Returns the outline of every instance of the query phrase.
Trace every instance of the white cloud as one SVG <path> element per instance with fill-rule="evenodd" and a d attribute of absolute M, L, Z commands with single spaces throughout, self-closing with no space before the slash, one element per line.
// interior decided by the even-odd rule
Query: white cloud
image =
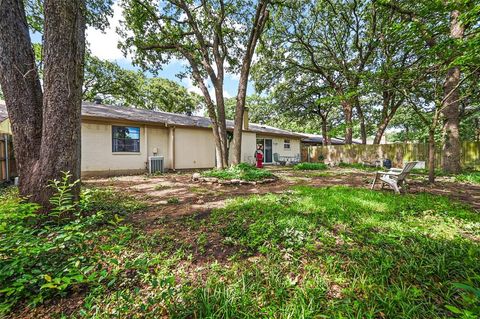
<path fill-rule="evenodd" d="M 190 92 L 196 93 L 202 95 L 202 91 L 198 87 L 194 85 L 192 79 L 191 79 L 187 77 L 187 78 L 182 79 L 182 83 L 186 86 L 187 90 Z"/>
<path fill-rule="evenodd" d="M 121 37 L 116 33 L 116 29 L 120 26 L 120 21 L 122 18 L 123 10 L 117 1 L 113 6 L 113 16 L 110 20 L 110 27 L 103 32 L 92 27 L 89 27 L 86 32 L 87 41 L 90 45 L 90 49 L 93 55 L 101 59 L 112 61 L 125 58 L 121 50 L 117 47 L 119 42 L 121 41 Z M 127 60 L 131 60 L 128 56 Z"/>
<path fill-rule="evenodd" d="M 199 87 L 195 86 L 190 78 L 186 78 L 182 80 L 182 84 L 184 84 L 189 92 L 197 93 L 198 94 L 202 96 L 203 96 L 203 94 Z M 215 92 L 213 87 L 209 84 L 208 83 L 209 92 L 212 99 L 213 100 L 215 100 Z M 224 89 L 223 94 L 224 94 L 224 98 L 229 98 L 233 97 L 228 91 Z"/>

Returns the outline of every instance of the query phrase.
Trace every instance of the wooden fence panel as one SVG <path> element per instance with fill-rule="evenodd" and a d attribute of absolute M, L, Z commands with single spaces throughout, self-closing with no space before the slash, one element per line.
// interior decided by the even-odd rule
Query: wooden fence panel
<path fill-rule="evenodd" d="M 13 154 L 13 144 L 10 135 L 2 134 L 4 135 L 0 135 L 0 182 L 6 181 L 8 176 L 10 178 L 17 176 L 16 165 L 15 160 Z M 6 149 L 6 143 L 8 146 Z M 8 149 L 8 154 L 6 153 Z"/>
<path fill-rule="evenodd" d="M 392 161 L 393 166 L 401 167 L 404 162 L 414 160 L 425 161 L 428 166 L 428 144 L 424 143 L 418 143 L 416 144 L 408 143 L 397 144 L 365 145 L 361 144 L 343 145 L 313 146 L 304 146 L 301 150 L 302 161 L 315 162 L 322 160 L 328 163 L 338 164 L 339 162 L 352 163 L 373 162 L 377 160 L 387 158 Z M 462 142 L 461 161 L 462 167 L 480 169 L 480 142 Z M 440 169 L 441 165 L 442 150 L 437 146 L 435 166 Z"/>

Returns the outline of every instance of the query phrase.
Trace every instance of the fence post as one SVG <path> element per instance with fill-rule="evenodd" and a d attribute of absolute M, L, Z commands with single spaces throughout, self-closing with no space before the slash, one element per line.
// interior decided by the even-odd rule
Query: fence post
<path fill-rule="evenodd" d="M 10 178 L 9 165 L 9 153 L 8 144 L 9 142 L 8 135 L 4 135 L 5 152 L 6 166 L 6 179 L 8 182 Z"/>

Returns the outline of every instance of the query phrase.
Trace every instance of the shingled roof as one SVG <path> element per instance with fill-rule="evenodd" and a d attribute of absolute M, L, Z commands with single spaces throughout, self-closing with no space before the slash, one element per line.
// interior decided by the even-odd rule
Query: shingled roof
<path fill-rule="evenodd" d="M 208 128 L 211 128 L 211 120 L 205 117 L 184 115 L 180 114 L 156 111 L 127 107 L 108 105 L 96 104 L 85 101 L 82 105 L 82 117 L 88 119 L 126 120 L 143 123 L 160 124 L 165 124 L 173 126 L 178 126 Z M 265 125 L 249 123 L 249 131 L 257 133 L 270 134 L 288 137 L 299 138 L 304 137 L 300 134 Z M 0 101 L 0 121 L 3 113 L 7 117 L 4 103 Z M 234 124 L 232 120 L 227 120 L 227 130 L 233 130 Z"/>
<path fill-rule="evenodd" d="M 322 144 L 323 140 L 323 136 L 315 134 L 301 133 L 299 134 L 303 135 L 302 142 L 306 143 L 317 144 Z M 330 141 L 332 145 L 341 145 L 345 144 L 345 139 L 343 138 L 332 137 L 331 136 Z M 355 140 L 352 141 L 353 144 L 361 144 L 361 141 Z"/>

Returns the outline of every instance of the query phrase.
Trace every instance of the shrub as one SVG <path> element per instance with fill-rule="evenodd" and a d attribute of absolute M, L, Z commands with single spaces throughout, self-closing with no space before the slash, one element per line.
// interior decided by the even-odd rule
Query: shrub
<path fill-rule="evenodd" d="M 131 231 L 128 227 L 119 227 L 119 223 L 122 219 L 119 214 L 124 214 L 132 209 L 142 207 L 138 205 L 132 205 L 132 200 L 121 196 L 113 196 L 110 190 L 83 189 L 79 202 L 72 200 L 71 190 L 78 182 L 70 182 L 66 172 L 61 180 L 52 182 L 51 186 L 56 190 L 51 200 L 53 207 L 49 213 L 38 213 L 40 206 L 26 201 L 18 196 L 15 187 L 0 194 L 0 317 L 21 301 L 34 305 L 56 296 L 65 296 L 71 291 L 88 285 L 99 284 L 111 278 L 110 274 L 101 251 L 92 244 L 101 241 L 108 250 L 110 239 L 115 245 Z M 105 209 L 96 210 L 100 207 Z"/>
<path fill-rule="evenodd" d="M 276 177 L 270 172 L 271 171 L 259 169 L 249 164 L 245 163 L 241 163 L 237 165 L 233 165 L 228 168 L 223 170 L 219 170 L 215 169 L 203 172 L 202 175 L 206 177 L 213 177 L 224 180 L 239 179 L 249 181 L 253 181 Z"/>
<path fill-rule="evenodd" d="M 328 166 L 326 164 L 322 163 L 298 163 L 300 164 L 296 164 L 293 168 L 296 170 L 324 170 L 328 169 Z"/>

